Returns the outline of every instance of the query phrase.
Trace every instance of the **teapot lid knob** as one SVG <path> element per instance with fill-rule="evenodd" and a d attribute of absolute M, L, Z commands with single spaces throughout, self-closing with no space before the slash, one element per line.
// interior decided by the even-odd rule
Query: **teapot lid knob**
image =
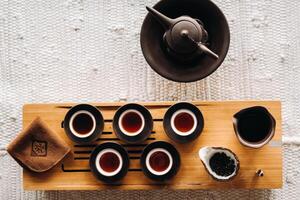
<path fill-rule="evenodd" d="M 183 29 L 180 34 L 182 37 L 187 37 L 189 33 L 189 31 L 185 29 Z"/>

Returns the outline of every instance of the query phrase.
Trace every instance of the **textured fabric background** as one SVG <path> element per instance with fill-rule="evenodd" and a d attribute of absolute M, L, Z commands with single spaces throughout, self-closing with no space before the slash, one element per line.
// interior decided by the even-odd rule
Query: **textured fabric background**
<path fill-rule="evenodd" d="M 300 11 L 300 0 L 213 0 L 223 10 L 229 22 L 231 31 L 231 43 L 229 52 L 223 65 L 212 75 L 204 80 L 188 84 L 171 82 L 162 78 L 150 69 L 142 55 L 139 43 L 139 33 L 143 19 L 146 14 L 145 5 L 154 5 L 158 0 L 51 0 L 47 1 L 37 0 L 1 0 L 0 5 L 0 118 L 0 199 L 90 199 L 170 199 L 174 200 L 195 199 L 300 199 L 300 148 L 299 144 L 300 128 Z M 44 102 L 138 101 L 172 100 L 232 100 L 236 99 L 281 99 L 283 106 L 283 132 L 285 137 L 284 152 L 284 188 L 279 190 L 181 191 L 160 190 L 156 191 L 98 191 L 86 192 L 80 191 L 26 192 L 22 190 L 21 169 L 5 151 L 6 144 L 21 130 L 22 122 L 21 112 L 23 103 Z"/>

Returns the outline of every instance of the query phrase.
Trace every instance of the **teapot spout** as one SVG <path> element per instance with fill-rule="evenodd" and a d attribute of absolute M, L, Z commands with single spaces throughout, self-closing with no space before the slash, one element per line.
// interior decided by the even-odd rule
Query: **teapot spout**
<path fill-rule="evenodd" d="M 200 43 L 197 44 L 199 49 L 206 54 L 211 56 L 212 57 L 216 59 L 220 58 L 219 57 L 217 54 L 212 51 L 206 46 L 200 42 Z"/>
<path fill-rule="evenodd" d="M 202 52 L 214 58 L 214 59 L 218 59 L 219 57 L 218 55 L 211 50 L 205 45 L 200 41 L 201 42 L 197 42 L 187 34 L 184 32 L 181 33 L 182 37 L 185 37 L 189 39 L 195 44 L 197 45 L 199 50 L 201 51 L 199 52 Z"/>
<path fill-rule="evenodd" d="M 157 20 L 158 21 L 159 21 L 165 29 L 166 30 L 170 28 L 174 23 L 173 20 L 174 22 L 174 20 L 164 15 L 155 9 L 151 7 L 146 6 L 146 8 L 150 14 L 151 13 Z"/>

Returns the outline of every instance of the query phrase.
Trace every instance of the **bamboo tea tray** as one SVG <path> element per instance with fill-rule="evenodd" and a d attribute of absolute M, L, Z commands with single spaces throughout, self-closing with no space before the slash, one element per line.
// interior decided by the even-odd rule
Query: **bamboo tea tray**
<path fill-rule="evenodd" d="M 23 126 L 27 127 L 35 117 L 39 116 L 69 144 L 72 149 L 71 153 L 60 163 L 48 172 L 40 173 L 33 173 L 26 170 L 23 171 L 23 181 L 24 189 L 29 190 L 92 190 L 115 189 L 129 190 L 150 189 L 204 189 L 251 188 L 255 189 L 272 188 L 282 188 L 282 151 L 281 142 L 282 138 L 281 121 L 281 105 L 279 101 L 234 101 L 218 102 L 198 101 L 193 103 L 202 111 L 204 118 L 204 128 L 202 134 L 195 141 L 185 144 L 179 144 L 168 138 L 163 129 L 163 117 L 168 107 L 176 102 L 161 102 L 141 103 L 149 109 L 154 119 L 154 128 L 150 137 L 143 144 L 125 144 L 118 139 L 112 131 L 112 119 L 116 110 L 126 103 L 95 103 L 91 104 L 98 107 L 104 116 L 105 122 L 104 132 L 94 143 L 82 145 L 76 144 L 69 139 L 62 128 L 62 122 L 68 109 L 75 104 L 28 104 L 23 107 Z M 260 149 L 251 149 L 241 145 L 235 135 L 232 122 L 232 118 L 233 114 L 244 108 L 258 105 L 264 106 L 269 110 L 276 120 L 276 134 L 270 143 Z M 122 144 L 128 151 L 130 158 L 130 165 L 128 173 L 122 181 L 114 184 L 105 184 L 97 180 L 90 171 L 89 166 L 89 155 L 96 145 L 108 141 L 113 141 Z M 146 144 L 160 140 L 167 141 L 175 145 L 179 152 L 181 157 L 181 167 L 177 175 L 172 179 L 163 183 L 153 181 L 144 176 L 139 163 L 142 150 Z M 240 161 L 240 170 L 238 175 L 232 181 L 226 182 L 218 182 L 211 178 L 204 168 L 198 156 L 198 150 L 204 146 L 220 146 L 229 148 L 236 153 Z M 261 169 L 265 172 L 263 177 L 256 177 L 255 173 L 257 169 Z"/>

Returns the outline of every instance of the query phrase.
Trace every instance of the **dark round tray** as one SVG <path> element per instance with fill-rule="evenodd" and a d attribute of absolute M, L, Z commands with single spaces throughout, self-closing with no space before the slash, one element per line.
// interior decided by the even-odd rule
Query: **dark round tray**
<path fill-rule="evenodd" d="M 230 37 L 229 27 L 226 18 L 220 9 L 210 0 L 187 0 L 183 1 L 173 0 L 162 0 L 153 7 L 170 18 L 176 18 L 183 15 L 187 15 L 194 18 L 200 19 L 203 23 L 209 35 L 209 48 L 214 52 L 220 56 L 217 60 L 205 54 L 201 54 L 198 58 L 190 62 L 183 63 L 175 60 L 166 52 L 165 45 L 163 42 L 163 36 L 165 32 L 160 23 L 149 13 L 144 20 L 140 35 L 140 41 L 143 54 L 146 60 L 153 70 L 167 79 L 179 82 L 190 82 L 202 79 L 214 72 L 221 64 L 225 58 L 229 47 Z"/>

